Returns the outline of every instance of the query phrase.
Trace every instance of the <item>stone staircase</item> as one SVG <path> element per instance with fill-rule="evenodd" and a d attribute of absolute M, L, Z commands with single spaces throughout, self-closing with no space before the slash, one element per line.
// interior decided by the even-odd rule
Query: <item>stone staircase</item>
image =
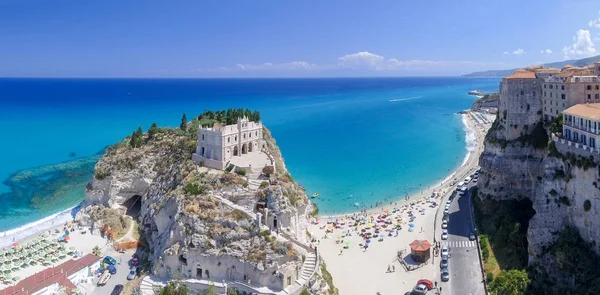
<path fill-rule="evenodd" d="M 155 281 L 149 276 L 145 276 L 142 280 L 140 287 L 140 294 L 143 295 L 155 295 L 154 287 L 157 286 L 163 287 L 166 284 L 163 282 L 159 282 Z"/>
<path fill-rule="evenodd" d="M 313 253 L 307 253 L 305 256 L 305 260 L 303 264 L 300 278 L 296 281 L 302 285 L 306 284 L 311 277 L 312 277 L 316 270 L 317 262 L 317 258 L 315 254 Z"/>

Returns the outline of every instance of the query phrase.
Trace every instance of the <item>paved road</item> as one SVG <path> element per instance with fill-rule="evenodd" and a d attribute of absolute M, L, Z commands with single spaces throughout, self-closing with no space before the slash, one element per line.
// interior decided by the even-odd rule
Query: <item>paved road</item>
<path fill-rule="evenodd" d="M 449 212 L 448 239 L 442 241 L 442 245 L 447 244 L 450 248 L 449 270 L 450 274 L 450 278 L 449 282 L 442 282 L 440 286 L 442 287 L 442 294 L 465 295 L 482 295 L 486 293 L 482 281 L 482 275 L 476 241 L 469 241 L 469 235 L 474 227 L 474 220 L 471 212 L 470 195 L 469 189 L 466 194 L 456 196 L 452 202 Z M 472 182 L 467 186 L 470 189 L 477 184 Z M 445 290 L 451 291 L 449 293 Z"/>
<path fill-rule="evenodd" d="M 103 286 L 96 286 L 99 278 L 98 277 L 94 278 L 93 282 L 95 287 L 91 293 L 93 295 L 106 295 L 110 294 L 116 285 L 119 284 L 125 286 L 127 282 L 127 276 L 129 272 L 129 267 L 128 263 L 132 256 L 134 252 L 133 250 L 129 250 L 122 254 L 112 251 L 106 254 L 114 258 L 118 261 L 121 259 L 121 263 L 116 265 L 117 273 L 110 278 L 107 283 Z"/>

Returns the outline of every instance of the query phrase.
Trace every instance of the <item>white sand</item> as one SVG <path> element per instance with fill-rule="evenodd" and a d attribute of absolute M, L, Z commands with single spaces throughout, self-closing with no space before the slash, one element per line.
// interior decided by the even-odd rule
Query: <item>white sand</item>
<path fill-rule="evenodd" d="M 75 251 L 78 251 L 82 256 L 91 253 L 93 248 L 98 245 L 101 249 L 101 254 L 115 253 L 111 244 L 107 244 L 105 239 L 97 235 L 91 235 L 88 229 L 86 234 L 82 234 L 81 232 L 77 231 L 70 233 L 70 240 L 66 243 L 59 243 L 67 248 L 71 247 L 75 247 Z M 62 259 L 61 259 L 56 262 L 46 266 L 39 264 L 27 267 L 11 273 L 12 277 L 19 277 L 21 280 L 36 273 L 44 270 L 50 267 L 54 267 L 74 258 L 72 256 L 68 256 Z M 58 240 L 59 236 L 62 236 L 64 232 L 56 233 L 53 229 L 50 236 L 46 238 L 49 241 L 53 241 Z M 19 241 L 20 244 L 24 244 L 31 240 L 35 239 L 39 234 L 28 237 Z M 8 286 L 0 281 L 0 291 Z"/>
<path fill-rule="evenodd" d="M 386 294 L 403 294 L 413 288 L 417 280 L 425 278 L 434 281 L 437 276 L 439 257 L 435 257 L 435 262 L 431 263 L 432 259 L 425 265 L 416 270 L 406 272 L 397 259 L 397 251 L 404 250 L 410 254 L 409 243 L 416 239 L 425 239 L 433 243 L 434 237 L 434 216 L 439 213 L 437 208 L 429 208 L 429 204 L 424 200 L 435 191 L 444 193 L 438 195 L 438 202 L 443 204 L 456 184 L 477 169 L 479 157 L 483 149 L 483 141 L 485 133 L 491 124 L 477 124 L 469 115 L 465 115 L 465 121 L 469 128 L 475 132 L 476 146 L 472 147 L 470 154 L 464 165 L 458 168 L 452 175 L 439 185 L 410 196 L 409 201 L 424 209 L 425 216 L 413 211 L 416 216 L 414 231 L 409 233 L 407 212 L 397 212 L 403 219 L 404 224 L 398 235 L 390 237 L 386 236 L 382 242 L 372 239 L 369 248 L 365 251 L 358 246 L 365 241 L 351 229 L 352 237 L 343 237 L 344 243 L 336 243 L 337 237 L 344 234 L 349 228 L 347 225 L 329 234 L 327 239 L 323 239 L 329 218 L 321 217 L 319 223 L 309 225 L 309 230 L 316 239 L 321 240 L 315 244 L 334 279 L 334 285 L 339 289 L 340 294 L 349 295 L 354 294 L 361 295 L 381 293 Z M 385 210 L 390 210 L 394 207 L 408 206 L 404 200 L 399 200 L 396 205 L 390 205 L 367 211 L 368 216 L 376 217 Z M 344 249 L 342 255 L 339 254 L 347 240 L 351 243 L 349 249 Z M 389 265 L 395 266 L 395 272 L 387 273 L 387 269 Z M 438 215 L 438 224 L 442 216 Z M 342 220 L 345 217 L 336 217 Z"/>

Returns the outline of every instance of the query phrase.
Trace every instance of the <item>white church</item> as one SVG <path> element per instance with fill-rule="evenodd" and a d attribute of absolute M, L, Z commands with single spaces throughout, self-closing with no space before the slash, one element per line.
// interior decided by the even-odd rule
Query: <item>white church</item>
<path fill-rule="evenodd" d="M 223 170 L 231 162 L 239 167 L 252 166 L 253 162 L 258 162 L 254 165 L 261 165 L 263 161 L 253 161 L 254 156 L 258 156 L 261 152 L 264 146 L 262 122 L 253 122 L 244 117 L 238 120 L 237 124 L 227 125 L 226 126 L 216 123 L 211 127 L 199 129 L 198 142 L 196 151 L 192 156 L 193 161 L 197 163 L 201 163 L 206 167 Z"/>

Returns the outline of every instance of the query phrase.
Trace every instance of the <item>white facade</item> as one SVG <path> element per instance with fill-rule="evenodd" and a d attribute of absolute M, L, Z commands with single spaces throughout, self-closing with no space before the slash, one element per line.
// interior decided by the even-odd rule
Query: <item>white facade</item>
<path fill-rule="evenodd" d="M 598 146 L 600 142 L 600 104 L 582 104 L 568 109 L 563 112 L 563 131 L 562 135 L 563 139 L 572 142 L 577 146 L 581 146 L 592 151 L 599 151 Z"/>
<path fill-rule="evenodd" d="M 542 90 L 543 110 L 544 120 L 549 121 L 554 119 L 564 110 L 574 105 L 584 103 L 596 103 L 600 102 L 600 77 L 593 75 L 566 75 L 559 74 L 546 78 L 542 86 Z"/>
<path fill-rule="evenodd" d="M 262 124 L 259 122 L 251 122 L 246 117 L 238 120 L 237 124 L 228 125 L 224 126 L 216 122 L 213 127 L 205 128 L 200 128 L 198 136 L 198 143 L 196 151 L 191 158 L 197 163 L 201 163 L 206 167 L 223 170 L 229 161 L 234 157 L 242 157 L 247 154 L 260 152 L 264 146 Z"/>

